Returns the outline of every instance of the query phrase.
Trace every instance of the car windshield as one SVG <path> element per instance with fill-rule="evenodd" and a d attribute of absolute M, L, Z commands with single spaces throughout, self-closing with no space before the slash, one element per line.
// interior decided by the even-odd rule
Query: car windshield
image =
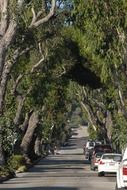
<path fill-rule="evenodd" d="M 103 153 L 97 153 L 96 156 L 96 158 L 100 158 L 101 157 Z"/>
<path fill-rule="evenodd" d="M 121 155 L 103 155 L 102 159 L 108 159 L 117 161 L 121 161 L 122 157 Z"/>
<path fill-rule="evenodd" d="M 90 142 L 89 145 L 90 147 L 94 147 L 94 142 Z"/>

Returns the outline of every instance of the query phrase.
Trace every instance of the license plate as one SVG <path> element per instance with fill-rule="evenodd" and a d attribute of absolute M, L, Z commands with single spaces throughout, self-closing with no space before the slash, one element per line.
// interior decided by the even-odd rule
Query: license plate
<path fill-rule="evenodd" d="M 110 166 L 111 164 L 111 166 L 116 164 L 114 163 L 109 163 Z"/>

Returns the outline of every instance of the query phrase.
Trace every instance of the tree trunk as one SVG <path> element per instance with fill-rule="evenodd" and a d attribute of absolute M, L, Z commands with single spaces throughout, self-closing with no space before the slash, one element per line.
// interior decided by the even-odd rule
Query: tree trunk
<path fill-rule="evenodd" d="M 96 120 L 94 116 L 95 116 L 90 109 L 90 107 L 83 102 L 81 101 L 80 103 L 83 108 L 87 113 L 89 122 L 90 122 L 94 130 L 95 132 L 96 130 Z"/>
<path fill-rule="evenodd" d="M 113 125 L 111 113 L 108 111 L 107 112 L 106 121 L 106 125 L 105 123 L 107 131 L 107 135 L 111 143 L 112 135 L 112 125 Z"/>
<path fill-rule="evenodd" d="M 2 130 L 0 126 L 0 165 L 3 165 L 5 162 L 4 153 L 3 148 L 2 135 Z"/>
<path fill-rule="evenodd" d="M 30 118 L 29 122 L 28 127 L 24 136 L 20 147 L 21 147 L 21 150 L 26 159 L 26 161 L 30 162 L 28 161 L 30 161 L 29 156 L 29 148 L 32 141 L 35 130 L 37 127 L 38 122 L 39 120 L 38 116 L 38 112 L 33 112 Z"/>
<path fill-rule="evenodd" d="M 23 6 L 25 2 L 24 0 L 17 0 L 15 4 L 16 8 L 16 12 L 12 12 L 11 16 L 10 13 L 10 5 L 9 0 L 0 0 L 0 116 L 4 115 L 3 114 L 4 102 L 6 91 L 9 73 L 11 72 L 11 69 L 13 65 L 14 64 L 10 65 L 10 64 L 7 60 L 8 50 L 11 45 L 13 40 L 16 35 L 17 27 L 19 23 L 18 21 L 19 19 L 20 14 L 21 15 L 23 10 Z M 33 14 L 33 18 L 29 28 L 37 27 L 48 21 L 53 15 L 55 10 L 55 0 L 52 0 L 51 3 L 51 7 L 50 11 L 48 15 L 41 19 L 41 14 L 35 14 L 34 8 L 32 9 Z M 34 129 L 37 123 L 37 117 L 35 113 L 31 116 L 34 118 L 33 124 L 29 123 L 28 130 L 28 131 L 24 137 L 25 140 L 23 140 L 23 147 L 24 151 L 28 152 L 27 148 L 26 148 L 29 144 L 29 140 L 30 142 L 32 138 L 32 134 L 34 131 L 32 128 Z M 2 134 L 0 137 L 0 162 L 3 163 L 4 158 L 2 144 Z M 18 121 L 20 115 L 17 115 L 15 122 L 19 122 Z M 20 13 L 18 15 L 18 17 L 16 13 Z M 25 142 L 26 138 L 28 140 Z M 30 126 L 31 126 L 31 130 L 30 131 Z M 29 133 L 30 132 L 29 136 L 27 133 Z M 32 119 L 31 117 L 30 122 Z M 30 140 L 29 138 L 30 136 Z M 26 143 L 26 147 L 25 146 Z"/>
<path fill-rule="evenodd" d="M 32 110 L 28 113 L 26 113 L 23 123 L 21 125 L 17 125 L 19 124 L 19 119 L 15 124 L 15 125 L 17 133 L 19 133 L 21 138 L 22 136 L 23 138 L 23 136 L 25 133 L 28 127 L 30 116 L 32 115 L 33 111 Z M 21 152 L 20 146 L 22 141 L 22 139 L 20 138 L 18 138 L 16 142 L 15 141 L 14 150 L 14 154 L 20 154 Z"/>
<path fill-rule="evenodd" d="M 41 156 L 42 152 L 41 149 L 41 137 L 37 136 L 37 137 L 35 142 L 34 151 L 37 156 Z"/>
<path fill-rule="evenodd" d="M 19 128 L 22 132 L 24 135 L 28 127 L 29 121 L 30 118 L 33 112 L 33 110 L 32 110 L 28 113 L 26 113 L 24 121 L 19 127 Z"/>
<path fill-rule="evenodd" d="M 6 51 L 4 47 L 4 45 L 0 40 L 0 80 L 1 82 L 1 77 L 2 73 L 5 60 L 6 55 Z"/>
<path fill-rule="evenodd" d="M 22 111 L 24 103 L 24 98 L 21 96 L 19 96 L 17 97 L 18 105 L 16 113 L 14 120 L 14 123 L 17 127 L 20 123 L 21 115 L 22 115 Z"/>
<path fill-rule="evenodd" d="M 12 42 L 12 41 L 16 34 L 17 23 L 12 19 L 8 25 L 8 27 L 6 31 L 3 35 L 2 39 L 0 41 L 0 113 L 1 115 L 3 111 L 4 99 L 7 85 L 8 77 L 8 76 L 11 70 L 12 66 L 13 65 L 9 63 L 11 62 L 6 62 L 7 51 L 9 47 Z"/>

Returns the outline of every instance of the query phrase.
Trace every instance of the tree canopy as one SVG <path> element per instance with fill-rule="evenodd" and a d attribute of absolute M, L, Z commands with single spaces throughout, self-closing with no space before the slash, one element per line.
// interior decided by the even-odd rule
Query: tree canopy
<path fill-rule="evenodd" d="M 18 154 L 22 154 L 29 163 L 33 158 L 42 154 L 39 147 L 45 144 L 52 144 L 56 143 L 60 145 L 64 143 L 69 137 L 71 133 L 68 123 L 77 107 L 81 107 L 82 112 L 79 116 L 89 121 L 89 132 L 92 138 L 100 138 L 107 143 L 111 143 L 114 147 L 123 148 L 127 141 L 125 136 L 127 129 L 126 122 L 127 118 L 126 85 L 127 70 L 126 57 L 127 14 L 127 4 L 124 0 L 120 1 L 86 0 L 61 0 L 44 0 L 31 0 L 25 1 L 21 0 L 15 1 L 2 0 L 0 4 L 1 21 L 0 30 L 0 164 L 5 163 L 5 154 L 8 159 L 13 153 Z M 81 123 L 80 119 L 76 119 Z"/>

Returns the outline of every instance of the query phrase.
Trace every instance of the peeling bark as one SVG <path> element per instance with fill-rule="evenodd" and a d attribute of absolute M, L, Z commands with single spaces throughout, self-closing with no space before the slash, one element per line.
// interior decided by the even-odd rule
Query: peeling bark
<path fill-rule="evenodd" d="M 41 137 L 37 136 L 35 143 L 34 150 L 34 151 L 37 156 L 41 156 Z"/>

